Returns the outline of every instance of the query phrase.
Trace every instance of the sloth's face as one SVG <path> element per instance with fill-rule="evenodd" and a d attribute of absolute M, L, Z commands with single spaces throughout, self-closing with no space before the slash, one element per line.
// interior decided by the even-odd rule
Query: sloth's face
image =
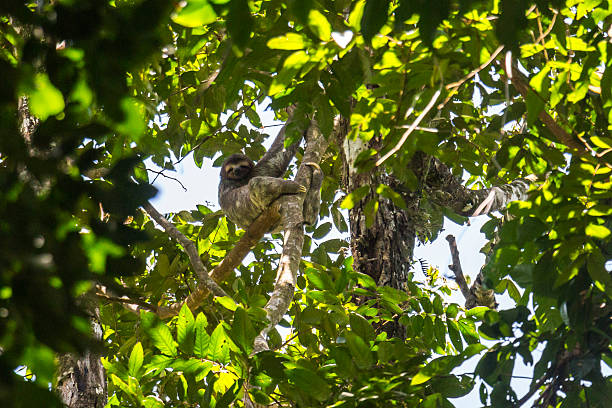
<path fill-rule="evenodd" d="M 252 169 L 252 165 L 249 162 L 244 161 L 237 163 L 233 163 L 227 164 L 225 168 L 225 172 L 228 178 L 234 180 L 241 180 L 247 177 Z"/>

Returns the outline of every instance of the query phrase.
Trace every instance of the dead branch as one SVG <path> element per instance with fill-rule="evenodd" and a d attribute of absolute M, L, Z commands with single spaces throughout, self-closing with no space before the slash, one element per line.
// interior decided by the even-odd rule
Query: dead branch
<path fill-rule="evenodd" d="M 450 249 L 452 258 L 452 265 L 449 265 L 449 269 L 455 273 L 456 281 L 463 295 L 466 300 L 471 296 L 470 290 L 467 283 L 463 273 L 460 261 L 459 254 L 455 237 L 449 234 L 446 238 L 449 244 Z"/>
<path fill-rule="evenodd" d="M 122 304 L 124 308 L 131 312 L 135 313 L 139 313 L 140 310 L 144 310 L 153 312 L 157 314 L 157 308 L 156 306 L 146 302 L 139 299 L 134 299 L 127 296 L 117 296 L 111 293 L 107 287 L 98 284 L 94 293 L 96 297 L 112 302 Z"/>

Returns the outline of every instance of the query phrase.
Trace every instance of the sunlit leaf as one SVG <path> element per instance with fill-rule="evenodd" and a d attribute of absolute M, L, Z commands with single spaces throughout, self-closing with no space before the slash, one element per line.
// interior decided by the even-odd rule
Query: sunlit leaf
<path fill-rule="evenodd" d="M 208 0 L 189 0 L 185 6 L 176 13 L 172 15 L 172 20 L 176 23 L 186 27 L 197 27 L 211 23 L 216 20 L 217 16 L 213 8 L 209 3 Z"/>
<path fill-rule="evenodd" d="M 24 83 L 21 90 L 28 96 L 28 102 L 30 110 L 32 114 L 44 121 L 50 116 L 58 114 L 63 111 L 65 105 L 63 95 L 50 81 L 48 76 L 42 72 L 34 76 L 32 83 Z"/>
<path fill-rule="evenodd" d="M 296 33 L 288 33 L 285 35 L 280 37 L 276 37 L 271 39 L 267 42 L 267 46 L 272 49 L 291 50 L 299 50 L 305 48 L 307 44 L 303 36 Z"/>
<path fill-rule="evenodd" d="M 128 371 L 129 375 L 136 378 L 139 376 L 139 372 L 142 366 L 143 362 L 143 351 L 142 344 L 138 341 L 133 348 L 129 358 L 128 365 Z"/>

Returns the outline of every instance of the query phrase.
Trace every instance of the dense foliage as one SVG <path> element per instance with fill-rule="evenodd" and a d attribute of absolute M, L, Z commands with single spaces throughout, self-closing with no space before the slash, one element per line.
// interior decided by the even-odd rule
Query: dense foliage
<path fill-rule="evenodd" d="M 604 264 L 612 258 L 612 138 L 609 133 L 612 110 L 611 3 L 600 0 L 473 0 L 469 1 L 347 0 L 294 1 L 190 0 L 177 5 L 162 0 L 56 1 L 21 2 L 14 0 L 0 2 L 0 265 L 0 401 L 7 406 L 39 406 L 46 398 L 54 373 L 54 353 L 105 346 L 110 407 L 242 406 L 246 389 L 256 403 L 307 406 L 452 406 L 452 400 L 479 387 L 482 404 L 497 407 L 521 405 L 535 392 L 540 406 L 605 407 L 612 392 L 610 365 L 612 279 Z M 296 118 L 315 118 L 324 135 L 334 139 L 334 117 L 350 118 L 348 141 L 333 139 L 322 164 L 325 175 L 320 225 L 308 230 L 298 288 L 281 330 L 269 333 L 272 350 L 251 356 L 254 339 L 266 322 L 263 307 L 273 287 L 278 253 L 272 236 L 259 242 L 246 262 L 222 286 L 232 297 L 208 299 L 197 311 L 184 307 L 177 317 L 163 321 L 152 312 L 133 313 L 120 302 L 105 300 L 99 305 L 105 344 L 92 344 L 79 298 L 97 283 L 154 308 L 183 300 L 198 282 L 182 249 L 137 208 L 155 193 L 144 161 L 150 159 L 170 175 L 177 161 L 191 155 L 199 166 L 205 156 L 220 161 L 242 148 L 250 157 L 261 157 L 267 137 L 254 106 L 268 98 L 279 119 L 286 119 L 286 108 L 297 104 Z M 385 184 L 347 193 L 343 178 L 343 144 L 366 145 L 354 164 L 364 172 L 386 172 L 419 197 L 417 233 L 424 242 L 438 236 L 444 213 L 463 222 L 439 204 L 445 200 L 425 190 L 409 164 L 418 151 L 437 157 L 474 188 L 503 184 L 532 173 L 540 177 L 528 200 L 511 204 L 507 212 L 483 227 L 489 239 L 485 285 L 514 299 L 515 307 L 499 311 L 481 307 L 469 310 L 447 301 L 450 290 L 433 269 L 424 283 L 410 277 L 405 291 L 383 286 L 353 267 L 347 239 L 327 236 L 334 226 L 341 234 L 347 231 L 346 211 L 371 192 L 376 196 L 365 205 L 371 219 L 384 199 L 406 208 L 401 195 Z M 243 234 L 219 213 L 201 206 L 172 216 L 171 221 L 194 242 L 206 267 L 215 267 Z M 514 391 L 510 383 L 518 357 L 534 367 L 530 390 Z M 398 320 L 405 328 L 406 338 L 388 337 L 383 326 Z M 476 353 L 481 358 L 474 373 L 454 369 Z M 289 138 L 297 137 L 297 126 L 288 128 Z"/>

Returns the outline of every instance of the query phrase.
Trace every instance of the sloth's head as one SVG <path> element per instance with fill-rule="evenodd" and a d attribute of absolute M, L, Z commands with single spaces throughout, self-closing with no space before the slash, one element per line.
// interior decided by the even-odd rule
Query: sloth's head
<path fill-rule="evenodd" d="M 254 166 L 254 162 L 246 156 L 242 154 L 231 154 L 225 161 L 222 166 L 220 175 L 222 180 L 229 180 L 240 181 L 244 180 L 248 178 Z"/>

